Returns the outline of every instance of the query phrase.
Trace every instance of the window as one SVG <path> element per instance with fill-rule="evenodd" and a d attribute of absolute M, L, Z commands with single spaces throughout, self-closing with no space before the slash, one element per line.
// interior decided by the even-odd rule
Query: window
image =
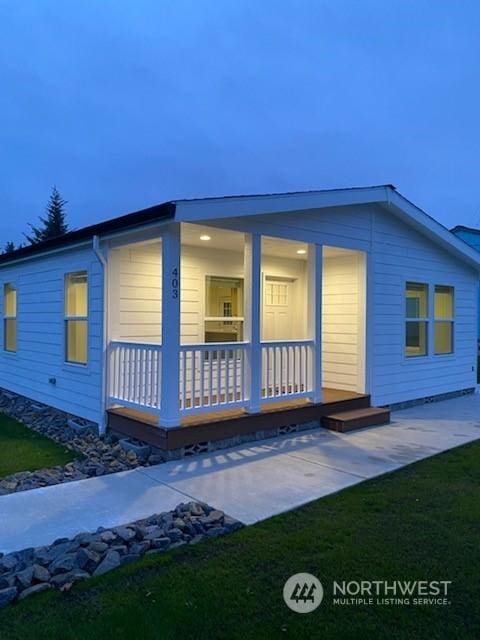
<path fill-rule="evenodd" d="M 405 344 L 405 356 L 424 356 L 433 350 L 428 346 L 429 322 L 433 320 L 433 330 L 430 334 L 434 355 L 441 355 L 453 353 L 454 317 L 454 288 L 450 286 L 434 284 L 430 290 L 434 294 L 429 303 L 429 285 L 422 283 L 407 282 L 405 295 L 406 313 Z"/>
<path fill-rule="evenodd" d="M 214 276 L 206 276 L 205 327 L 205 342 L 234 342 L 243 340 L 243 278 L 233 278 Z"/>
<path fill-rule="evenodd" d="M 17 291 L 14 285 L 8 283 L 4 285 L 4 351 L 17 352 Z"/>
<path fill-rule="evenodd" d="M 405 338 L 405 354 L 408 356 L 422 356 L 427 354 L 428 316 L 428 285 L 420 283 L 406 282 L 406 315 Z"/>
<path fill-rule="evenodd" d="M 265 283 L 265 304 L 268 306 L 286 306 L 288 303 L 288 285 L 284 283 L 279 283 L 271 282 L 267 276 Z"/>
<path fill-rule="evenodd" d="M 452 286 L 435 285 L 434 296 L 434 352 L 436 355 L 445 354 L 453 353 L 454 299 L 454 291 Z"/>
<path fill-rule="evenodd" d="M 70 273 L 65 275 L 65 358 L 67 362 L 79 364 L 87 364 L 88 336 L 88 292 L 87 271 L 78 271 L 80 272 Z"/>

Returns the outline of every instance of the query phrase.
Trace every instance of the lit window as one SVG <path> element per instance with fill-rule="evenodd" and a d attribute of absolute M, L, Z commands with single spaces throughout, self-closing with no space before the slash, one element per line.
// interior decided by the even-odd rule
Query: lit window
<path fill-rule="evenodd" d="M 243 278 L 233 278 L 214 276 L 206 276 L 205 324 L 205 342 L 234 342 L 243 340 Z"/>
<path fill-rule="evenodd" d="M 287 306 L 288 302 L 288 284 L 270 282 L 267 276 L 266 280 L 264 290 L 265 288 L 265 304 L 268 306 Z"/>
<path fill-rule="evenodd" d="M 405 330 L 405 354 L 410 357 L 419 356 L 423 356 L 427 354 L 428 316 L 428 284 L 407 282 L 405 294 L 406 315 Z"/>
<path fill-rule="evenodd" d="M 14 285 L 8 283 L 4 285 L 4 351 L 17 352 L 17 291 Z"/>
<path fill-rule="evenodd" d="M 434 353 L 437 355 L 453 353 L 453 338 L 454 316 L 454 290 L 452 286 L 439 285 L 435 285 L 434 302 Z"/>
<path fill-rule="evenodd" d="M 82 364 L 87 364 L 88 342 L 88 292 L 87 271 L 79 271 L 81 272 L 70 273 L 65 275 L 65 358 L 67 362 Z"/>

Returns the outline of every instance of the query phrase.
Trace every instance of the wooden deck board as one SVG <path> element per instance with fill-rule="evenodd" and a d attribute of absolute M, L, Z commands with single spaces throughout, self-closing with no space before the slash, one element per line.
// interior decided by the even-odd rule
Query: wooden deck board
<path fill-rule="evenodd" d="M 109 427 L 119 433 L 145 441 L 154 446 L 170 450 L 201 442 L 222 439 L 299 423 L 316 420 L 320 421 L 323 415 L 343 410 L 362 408 L 370 406 L 370 399 L 368 395 L 333 389 L 323 389 L 324 403 L 314 404 L 304 399 L 294 399 L 262 404 L 260 413 L 250 414 L 243 409 L 226 409 L 183 417 L 181 426 L 168 429 L 158 426 L 158 415 L 145 411 L 123 407 L 109 409 Z"/>

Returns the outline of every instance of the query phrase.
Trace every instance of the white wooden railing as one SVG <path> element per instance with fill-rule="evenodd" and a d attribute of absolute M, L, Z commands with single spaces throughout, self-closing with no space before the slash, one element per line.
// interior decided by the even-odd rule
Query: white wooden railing
<path fill-rule="evenodd" d="M 311 395 L 313 382 L 312 368 L 314 349 L 314 342 L 309 340 L 302 340 L 298 341 L 265 341 L 261 343 L 262 359 L 262 382 L 261 399 L 266 400 L 279 400 L 283 398 L 304 397 Z"/>
<path fill-rule="evenodd" d="M 250 344 L 241 342 L 184 345 L 180 346 L 179 408 L 182 415 L 248 405 L 250 397 L 248 359 Z M 119 404 L 123 406 L 148 409 L 160 412 L 161 407 L 160 388 L 162 353 L 160 345 L 114 341 L 109 344 L 108 359 L 108 405 Z M 260 397 L 262 401 L 274 401 L 297 397 L 307 397 L 312 395 L 314 342 L 307 340 L 295 341 L 267 341 L 261 343 L 261 382 Z"/>
<path fill-rule="evenodd" d="M 198 413 L 224 407 L 244 406 L 249 398 L 246 386 L 246 351 L 248 347 L 248 343 L 234 342 L 232 343 L 218 343 L 183 345 L 180 348 L 180 379 L 179 392 L 181 413 Z"/>
<path fill-rule="evenodd" d="M 110 343 L 108 357 L 108 395 L 110 404 L 117 403 L 127 406 L 153 409 L 159 412 L 160 408 L 161 351 L 161 345 L 114 341 Z"/>

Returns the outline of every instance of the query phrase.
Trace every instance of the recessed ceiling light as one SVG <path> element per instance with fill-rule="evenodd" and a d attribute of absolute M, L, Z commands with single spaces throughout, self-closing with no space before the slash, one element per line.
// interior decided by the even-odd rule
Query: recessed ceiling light
<path fill-rule="evenodd" d="M 307 253 L 308 252 L 304 249 L 298 249 L 296 253 L 300 255 L 303 255 Z"/>
<path fill-rule="evenodd" d="M 211 240 L 211 237 L 208 235 L 205 234 L 200 236 L 200 240 L 205 241 L 207 241 Z"/>

